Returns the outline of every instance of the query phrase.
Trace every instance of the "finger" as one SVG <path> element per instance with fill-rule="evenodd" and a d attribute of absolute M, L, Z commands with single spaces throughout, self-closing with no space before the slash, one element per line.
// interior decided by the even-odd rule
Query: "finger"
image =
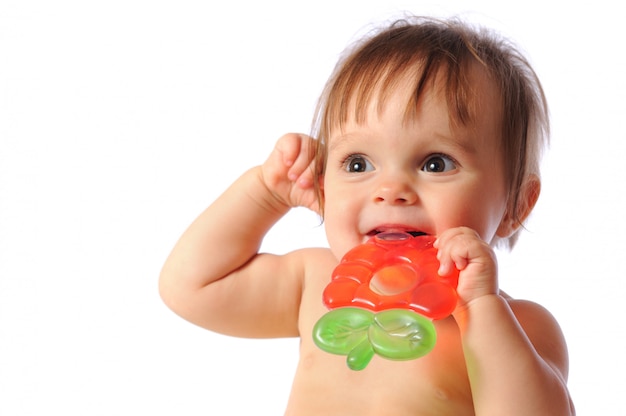
<path fill-rule="evenodd" d="M 440 262 L 439 274 L 445 276 L 452 272 L 454 268 L 462 271 L 467 265 L 470 254 L 469 249 L 472 241 L 478 238 L 477 234 L 471 229 L 464 227 L 459 227 L 447 230 L 438 237 L 434 244 L 438 250 L 437 257 Z"/>
<path fill-rule="evenodd" d="M 297 153 L 295 156 L 291 170 L 299 174 L 303 172 L 306 169 L 313 157 L 314 151 L 310 142 L 307 136 L 301 135 L 297 135 Z"/>
<path fill-rule="evenodd" d="M 312 141 L 308 136 L 300 135 L 299 139 L 298 154 L 289 170 L 289 178 L 298 182 L 299 185 L 303 187 L 310 187 L 313 183 L 313 161 L 315 152 Z"/>
<path fill-rule="evenodd" d="M 280 156 L 280 160 L 285 166 L 289 167 L 293 166 L 294 163 L 297 158 L 300 151 L 300 144 L 301 140 L 299 135 L 290 133 L 283 136 L 278 139 L 275 145 L 275 153 Z"/>

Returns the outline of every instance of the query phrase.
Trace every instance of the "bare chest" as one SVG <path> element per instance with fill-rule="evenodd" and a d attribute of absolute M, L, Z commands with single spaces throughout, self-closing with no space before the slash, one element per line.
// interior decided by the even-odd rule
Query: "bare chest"
<path fill-rule="evenodd" d="M 302 352 L 301 360 L 296 373 L 286 414 L 309 415 L 392 415 L 396 416 L 411 415 L 474 415 L 470 389 L 464 365 L 451 357 L 443 362 L 438 351 L 431 351 L 432 355 L 412 361 L 392 361 L 374 357 L 366 369 L 359 371 L 348 370 L 343 357 L 331 355 L 306 348 Z"/>
<path fill-rule="evenodd" d="M 365 369 L 360 371 L 350 370 L 346 363 L 346 357 L 321 351 L 313 342 L 312 333 L 315 322 L 327 311 L 320 299 L 329 278 L 325 277 L 308 282 L 301 304 L 300 323 L 301 339 L 300 360 L 294 381 L 286 414 L 305 415 L 348 415 L 352 414 L 367 415 L 474 415 L 466 367 L 456 323 L 452 318 L 436 322 L 437 342 L 434 349 L 424 357 L 407 361 L 394 361 L 375 356 Z M 320 269 L 323 276 L 330 276 L 330 267 Z"/>

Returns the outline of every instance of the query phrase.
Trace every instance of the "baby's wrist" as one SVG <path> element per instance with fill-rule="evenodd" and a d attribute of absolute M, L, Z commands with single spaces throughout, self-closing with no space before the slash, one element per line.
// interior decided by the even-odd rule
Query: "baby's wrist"
<path fill-rule="evenodd" d="M 459 304 L 453 313 L 453 315 L 461 330 L 467 327 L 470 321 L 479 319 L 486 314 L 500 313 L 498 311 L 502 306 L 507 304 L 507 300 L 498 293 L 486 293 Z"/>
<path fill-rule="evenodd" d="M 250 188 L 249 192 L 252 198 L 267 211 L 280 216 L 284 215 L 292 208 L 279 194 L 265 179 L 263 172 L 262 165 L 252 169 L 255 171 L 255 181 Z"/>

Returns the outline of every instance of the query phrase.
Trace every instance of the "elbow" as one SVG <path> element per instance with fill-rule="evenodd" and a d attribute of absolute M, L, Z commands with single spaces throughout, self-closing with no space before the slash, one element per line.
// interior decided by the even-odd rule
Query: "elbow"
<path fill-rule="evenodd" d="M 180 317 L 195 324 L 202 326 L 203 319 L 203 314 L 206 310 L 202 306 L 205 302 L 202 291 L 185 283 L 185 279 L 181 279 L 181 274 L 173 272 L 164 268 L 159 276 L 158 285 L 158 289 L 159 295 L 163 303 L 173 312 Z"/>
<path fill-rule="evenodd" d="M 172 276 L 164 267 L 159 276 L 158 283 L 158 292 L 161 299 L 164 304 L 170 309 L 175 312 L 177 312 L 177 298 L 181 295 L 177 295 L 176 285 Z"/>

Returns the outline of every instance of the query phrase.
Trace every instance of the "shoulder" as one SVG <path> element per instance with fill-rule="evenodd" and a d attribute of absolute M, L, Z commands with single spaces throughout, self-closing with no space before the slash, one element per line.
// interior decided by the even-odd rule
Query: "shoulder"
<path fill-rule="evenodd" d="M 561 327 L 556 319 L 549 310 L 537 303 L 528 300 L 514 299 L 505 295 L 511 309 L 539 355 L 562 375 L 565 380 L 568 376 L 569 360 L 566 342 Z"/>
<path fill-rule="evenodd" d="M 337 262 L 329 249 L 321 247 L 311 247 L 307 248 L 301 248 L 282 254 L 259 253 L 252 261 L 255 267 L 259 267 L 266 270 L 270 270 L 273 268 L 279 268 L 284 271 L 292 271 L 291 275 L 298 276 L 304 276 L 311 270 L 315 270 L 317 266 L 325 264 L 332 264 Z"/>
<path fill-rule="evenodd" d="M 338 261 L 328 248 L 318 247 L 314 247 L 310 248 L 306 248 L 298 249 L 283 255 L 281 261 L 302 268 L 305 273 L 309 271 L 315 271 L 321 268 L 334 267 Z"/>
<path fill-rule="evenodd" d="M 269 274 L 275 276 L 280 275 L 279 280 L 273 284 L 278 285 L 283 289 L 290 287 L 292 288 L 287 291 L 292 293 L 292 297 L 297 293 L 299 297 L 303 295 L 305 288 L 317 287 L 320 284 L 326 284 L 330 279 L 331 273 L 338 261 L 328 248 L 316 247 L 310 248 L 302 248 L 280 255 L 275 255 L 261 254 L 257 260 L 263 262 L 260 268 L 264 269 Z M 259 263 L 254 267 L 259 268 Z"/>
<path fill-rule="evenodd" d="M 524 327 L 531 327 L 535 325 L 547 327 L 543 329 L 551 329 L 559 333 L 561 332 L 560 327 L 554 317 L 548 309 L 537 303 L 529 300 L 519 299 L 515 299 L 508 296 L 504 296 L 517 318 Z"/>

